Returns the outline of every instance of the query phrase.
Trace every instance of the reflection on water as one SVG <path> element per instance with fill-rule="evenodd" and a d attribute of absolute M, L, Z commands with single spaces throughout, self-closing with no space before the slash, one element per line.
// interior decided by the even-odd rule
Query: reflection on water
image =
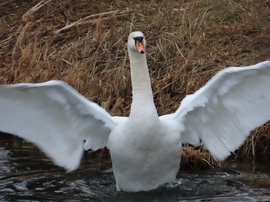
<path fill-rule="evenodd" d="M 227 168 L 222 170 L 192 171 L 181 171 L 177 177 L 175 182 L 165 185 L 153 191 L 148 192 L 132 193 L 116 192 L 115 182 L 111 170 L 97 168 L 95 163 L 84 159 L 79 169 L 71 173 L 67 173 L 62 169 L 53 165 L 45 156 L 36 149 L 27 148 L 13 149 L 8 150 L 4 147 L 0 147 L 0 201 L 29 200 L 41 201 L 39 200 L 53 201 L 65 200 L 80 201 L 84 200 L 101 201 L 186 201 L 270 201 L 270 179 L 268 170 L 268 166 L 262 168 L 256 168 L 256 172 L 253 172 L 251 166 L 242 168 L 241 164 L 230 164 Z"/>

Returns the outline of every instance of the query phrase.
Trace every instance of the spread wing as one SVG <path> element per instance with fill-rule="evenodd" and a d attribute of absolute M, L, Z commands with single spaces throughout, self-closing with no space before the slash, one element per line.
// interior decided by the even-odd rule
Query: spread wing
<path fill-rule="evenodd" d="M 203 144 L 204 148 L 210 151 L 213 156 L 219 160 L 223 160 L 232 152 L 241 146 L 252 130 L 261 125 L 270 119 L 270 61 L 266 61 L 252 66 L 242 67 L 229 67 L 219 72 L 204 86 L 192 95 L 188 95 L 182 102 L 180 108 L 174 114 L 166 115 L 163 117 L 177 119 L 178 123 L 183 125 L 183 130 L 181 134 L 181 139 L 183 143 L 189 143 L 194 145 Z"/>
<path fill-rule="evenodd" d="M 47 155 L 52 159 L 54 163 L 65 168 L 69 171 L 76 169 L 79 165 L 83 153 L 83 149 L 97 149 L 106 146 L 109 135 L 111 131 L 118 123 L 102 108 L 96 104 L 87 100 L 75 90 L 64 82 L 58 81 L 50 81 L 45 83 L 33 84 L 24 84 L 0 85 L 0 131 L 13 134 L 34 143 Z"/>

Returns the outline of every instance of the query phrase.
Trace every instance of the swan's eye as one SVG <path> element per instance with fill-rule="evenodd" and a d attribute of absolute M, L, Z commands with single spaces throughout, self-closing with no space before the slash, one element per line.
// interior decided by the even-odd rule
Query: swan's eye
<path fill-rule="evenodd" d="M 135 43 L 136 41 L 143 42 L 143 37 L 134 37 Z"/>

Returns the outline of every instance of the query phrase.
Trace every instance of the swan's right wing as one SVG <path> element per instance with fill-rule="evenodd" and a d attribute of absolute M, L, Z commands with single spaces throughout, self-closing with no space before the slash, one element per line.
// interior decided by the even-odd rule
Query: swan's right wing
<path fill-rule="evenodd" d="M 163 118 L 177 120 L 182 126 L 181 139 L 183 143 L 189 143 L 194 145 L 201 144 L 215 157 L 219 160 L 223 160 L 232 152 L 240 147 L 252 130 L 261 125 L 270 119 L 270 60 L 247 67 L 231 67 L 220 71 L 200 89 L 192 95 L 188 95 L 182 102 L 180 108 L 173 114 L 164 116 Z"/>
<path fill-rule="evenodd" d="M 87 100 L 75 90 L 64 82 L 58 81 L 50 81 L 45 83 L 33 84 L 24 84 L 0 85 L 0 131 L 13 134 L 34 143 L 47 155 L 52 159 L 54 163 L 65 168 L 69 171 L 76 169 L 79 165 L 83 153 L 83 149 L 97 149 L 106 146 L 109 135 L 111 131 L 117 124 L 109 114 L 102 108 L 96 104 Z"/>

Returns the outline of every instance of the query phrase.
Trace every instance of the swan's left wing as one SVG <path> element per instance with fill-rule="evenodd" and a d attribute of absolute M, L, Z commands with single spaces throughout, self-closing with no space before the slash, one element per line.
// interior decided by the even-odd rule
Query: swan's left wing
<path fill-rule="evenodd" d="M 60 81 L 50 81 L 45 83 L 33 84 L 0 85 L 0 131 L 16 135 L 34 143 L 55 162 L 54 163 L 65 168 L 69 171 L 76 169 L 79 165 L 83 153 L 83 149 L 97 149 L 106 146 L 109 135 L 111 131 L 118 123 L 102 108 L 96 104 L 87 100 L 74 89 L 65 83 Z"/>
<path fill-rule="evenodd" d="M 219 160 L 223 160 L 232 152 L 241 146 L 246 138 L 252 130 L 261 125 L 270 119 L 270 61 L 266 61 L 252 66 L 244 67 L 230 67 L 220 71 L 204 86 L 192 95 L 188 95 L 182 102 L 180 108 L 173 114 L 167 116 L 167 118 L 172 118 L 177 120 L 179 124 L 183 124 L 183 130 L 181 134 L 181 139 L 183 143 L 189 143 L 194 145 L 203 144 L 204 148 L 210 151 L 213 156 Z"/>

